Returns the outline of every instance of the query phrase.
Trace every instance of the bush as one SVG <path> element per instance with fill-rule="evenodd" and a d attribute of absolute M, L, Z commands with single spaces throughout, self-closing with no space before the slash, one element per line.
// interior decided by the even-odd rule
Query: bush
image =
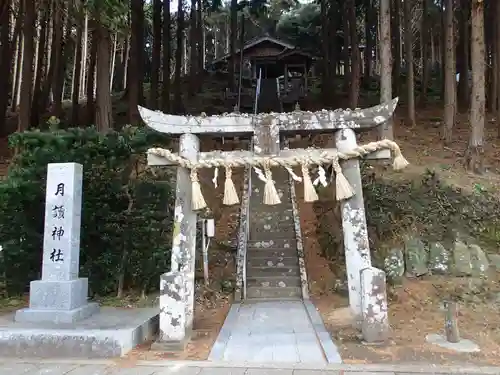
<path fill-rule="evenodd" d="M 170 232 L 173 206 L 172 191 L 169 181 L 157 183 L 150 169 L 145 168 L 147 148 L 164 141 L 159 134 L 127 126 L 122 131 L 105 134 L 98 133 L 95 128 L 42 131 L 30 131 L 13 134 L 9 140 L 9 145 L 17 150 L 6 179 L 0 183 L 0 243 L 3 248 L 0 276 L 3 280 L 6 292 L 10 295 L 27 292 L 30 281 L 40 278 L 43 243 L 45 199 L 45 185 L 47 164 L 57 162 L 74 162 L 82 164 L 84 169 L 81 239 L 80 244 L 80 277 L 89 277 L 90 293 L 102 295 L 133 288 L 147 292 L 152 285 L 156 286 L 160 274 L 170 268 Z"/>
<path fill-rule="evenodd" d="M 468 194 L 455 187 L 443 183 L 435 172 L 427 171 L 420 181 L 410 181 L 404 182 L 388 181 L 378 178 L 373 174 L 363 174 L 363 192 L 365 199 L 368 226 L 371 234 L 377 237 L 373 241 L 390 239 L 409 231 L 419 234 L 430 240 L 437 241 L 445 241 L 453 239 L 457 232 L 465 236 L 473 237 L 479 242 L 489 247 L 499 248 L 500 244 L 493 234 L 498 233 L 500 226 L 498 215 L 500 208 L 500 201 L 494 196 L 478 188 L 474 194 Z"/>

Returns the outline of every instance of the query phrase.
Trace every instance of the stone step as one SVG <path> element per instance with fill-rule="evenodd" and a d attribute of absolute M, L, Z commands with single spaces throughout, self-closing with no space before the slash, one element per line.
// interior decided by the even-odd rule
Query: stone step
<path fill-rule="evenodd" d="M 256 225 L 270 225 L 283 227 L 294 223 L 293 217 L 293 213 L 274 213 L 272 214 L 268 213 L 264 215 L 250 217 L 250 223 Z"/>
<path fill-rule="evenodd" d="M 279 249 L 296 249 L 297 243 L 295 238 L 289 238 L 257 239 L 249 238 L 247 245 L 247 249 L 268 249 L 272 248 Z"/>
<path fill-rule="evenodd" d="M 292 287 L 264 288 L 252 286 L 248 286 L 246 289 L 246 295 L 248 299 L 285 299 L 289 298 L 291 299 L 302 298 L 302 291 L 300 287 Z"/>
<path fill-rule="evenodd" d="M 270 287 L 274 288 L 289 287 L 301 287 L 301 281 L 300 276 L 251 276 L 251 277 L 247 275 L 247 286 Z"/>
<path fill-rule="evenodd" d="M 268 226 L 250 226 L 249 238 L 253 240 L 254 238 L 255 240 L 260 239 L 265 240 L 270 238 L 278 240 L 279 239 L 294 239 L 296 235 L 295 229 L 293 225 L 285 227 L 274 227 Z"/>
<path fill-rule="evenodd" d="M 269 277 L 286 277 L 299 276 L 300 274 L 298 265 L 294 266 L 288 267 L 280 267 L 276 266 L 272 267 L 247 267 L 246 273 L 248 278 Z"/>
<path fill-rule="evenodd" d="M 255 201 L 250 199 L 250 211 L 251 217 L 255 217 L 259 218 L 271 216 L 288 216 L 286 215 L 293 216 L 293 208 L 290 202 L 282 202 L 281 204 L 271 205 L 267 205 L 262 202 L 262 200 Z"/>
<path fill-rule="evenodd" d="M 295 235 L 290 231 L 291 232 L 279 233 L 272 233 L 272 234 L 260 232 L 261 233 L 257 233 L 251 230 L 249 234 L 249 240 L 257 242 L 267 242 L 273 240 L 276 242 L 281 240 L 288 241 L 291 243 L 295 242 Z"/>
<path fill-rule="evenodd" d="M 295 249 L 293 255 L 289 256 L 272 256 L 267 254 L 267 253 L 262 256 L 254 256 L 254 253 L 250 254 L 247 253 L 247 269 L 251 268 L 260 267 L 273 267 L 275 266 L 280 267 L 298 267 L 298 262 L 297 253 Z"/>
<path fill-rule="evenodd" d="M 266 249 L 247 249 L 247 260 L 258 260 L 265 259 L 266 261 L 271 260 L 275 262 L 278 262 L 283 260 L 289 258 L 296 260 L 298 259 L 298 254 L 296 248 L 288 248 L 284 249 L 276 248 L 270 248 Z"/>
<path fill-rule="evenodd" d="M 291 229 L 289 228 L 294 228 L 294 224 L 293 220 L 288 219 L 288 220 L 283 219 L 281 220 L 277 219 L 270 221 L 264 221 L 250 220 L 249 224 L 250 230 L 257 231 L 267 231 L 272 233 L 274 232 L 278 232 L 287 231 Z"/>

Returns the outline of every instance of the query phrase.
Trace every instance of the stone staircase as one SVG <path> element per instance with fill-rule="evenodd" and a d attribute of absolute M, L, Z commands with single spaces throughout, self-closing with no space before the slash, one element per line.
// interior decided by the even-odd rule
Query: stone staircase
<path fill-rule="evenodd" d="M 274 206 L 264 205 L 263 200 L 264 185 L 258 180 L 253 184 L 250 199 L 249 237 L 247 249 L 246 281 L 247 299 L 302 299 L 301 281 L 290 189 L 287 170 L 280 168 L 272 170 L 276 188 L 281 197 L 282 203 Z"/>
<path fill-rule="evenodd" d="M 271 78 L 269 79 L 262 79 L 261 84 L 260 94 L 258 98 L 258 108 L 259 112 L 282 112 L 282 104 L 279 98 L 278 94 L 278 90 L 275 78 Z"/>

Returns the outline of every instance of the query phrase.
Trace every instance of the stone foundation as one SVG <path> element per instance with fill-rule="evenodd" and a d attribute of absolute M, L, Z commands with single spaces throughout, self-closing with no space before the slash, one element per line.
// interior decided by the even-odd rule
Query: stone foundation
<path fill-rule="evenodd" d="M 71 323 L 88 318 L 99 311 L 99 305 L 96 303 L 88 303 L 87 299 L 88 279 L 82 278 L 73 280 L 63 281 L 38 280 L 30 282 L 30 308 L 18 310 L 15 316 L 15 321 L 20 322 L 30 322 Z"/>
<path fill-rule="evenodd" d="M 154 338 L 158 331 L 158 316 L 159 310 L 155 308 L 135 309 L 102 308 L 100 312 L 87 319 L 72 323 L 54 323 L 46 322 L 42 323 L 24 322 L 14 321 L 14 314 L 0 316 L 0 357 L 25 357 L 64 358 L 106 358 L 124 355 L 136 346 Z"/>

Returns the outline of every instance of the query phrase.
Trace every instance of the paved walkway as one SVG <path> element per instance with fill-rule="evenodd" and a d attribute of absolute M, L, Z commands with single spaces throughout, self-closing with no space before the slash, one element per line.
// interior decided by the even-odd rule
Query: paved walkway
<path fill-rule="evenodd" d="M 260 363 L 264 362 L 324 364 L 329 363 L 341 363 L 341 359 L 338 351 L 325 328 L 320 316 L 312 303 L 307 301 L 281 301 L 249 302 L 233 305 L 227 317 L 209 356 L 209 360 L 254 363 Z"/>
<path fill-rule="evenodd" d="M 468 374 L 473 375 L 500 374 L 500 368 L 490 367 L 460 366 L 407 365 L 330 365 L 308 368 L 304 365 L 257 365 L 243 365 L 209 362 L 168 361 L 140 362 L 134 366 L 126 368 L 117 366 L 110 361 L 89 361 L 75 360 L 53 361 L 49 360 L 39 361 L 33 360 L 19 361 L 8 359 L 0 360 L 0 375 L 7 375 L 371 375 L 407 375 L 430 374 Z"/>

